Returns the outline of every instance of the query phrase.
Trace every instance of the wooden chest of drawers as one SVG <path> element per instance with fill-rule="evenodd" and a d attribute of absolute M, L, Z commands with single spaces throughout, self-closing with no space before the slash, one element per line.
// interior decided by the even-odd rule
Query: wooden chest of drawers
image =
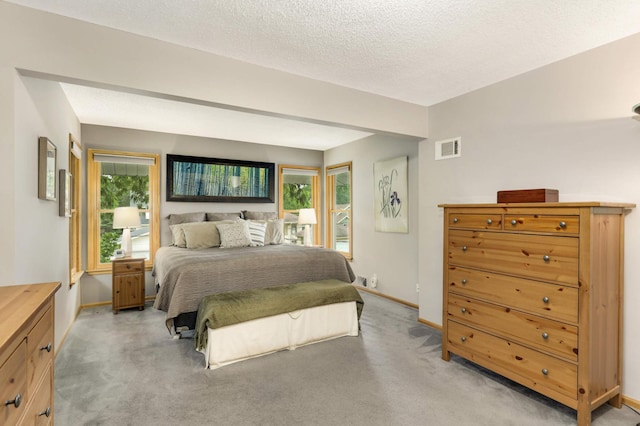
<path fill-rule="evenodd" d="M 578 425 L 590 425 L 592 409 L 608 402 L 617 407 L 621 406 L 621 361 L 624 211 L 635 205 L 591 202 L 587 203 L 556 203 L 444 205 L 444 220 L 443 359 L 448 361 L 452 352 L 577 410 Z"/>
<path fill-rule="evenodd" d="M 121 309 L 136 307 L 140 310 L 144 310 L 145 296 L 145 258 L 121 258 L 112 260 L 112 308 L 115 315 Z"/>
<path fill-rule="evenodd" d="M 53 283 L 0 287 L 0 425 L 46 425 L 53 424 L 53 389 L 54 369 L 53 365 L 54 323 L 54 308 L 53 297 L 60 285 L 59 281 Z"/>

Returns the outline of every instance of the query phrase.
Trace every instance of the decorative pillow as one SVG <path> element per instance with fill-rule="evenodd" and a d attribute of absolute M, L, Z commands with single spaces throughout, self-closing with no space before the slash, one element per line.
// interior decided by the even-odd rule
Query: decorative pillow
<path fill-rule="evenodd" d="M 176 226 L 181 227 L 184 234 L 186 248 L 193 249 L 199 249 L 213 247 L 219 247 L 221 244 L 220 234 L 217 228 L 220 224 L 227 223 L 234 223 L 230 221 L 220 221 L 216 222 L 206 222 L 188 223 Z"/>
<path fill-rule="evenodd" d="M 265 240 L 265 235 L 267 224 L 254 221 L 247 221 L 252 246 L 264 246 Z"/>
<path fill-rule="evenodd" d="M 265 212 L 253 211 L 249 211 L 243 210 L 245 211 L 242 211 L 243 218 L 246 220 L 274 220 L 278 218 L 276 212 Z"/>
<path fill-rule="evenodd" d="M 197 222 L 201 222 L 205 221 L 205 212 L 197 212 L 196 213 L 170 214 L 168 217 L 170 226 L 184 223 Z"/>
<path fill-rule="evenodd" d="M 209 221 L 235 220 L 236 220 L 241 217 L 241 213 L 206 213 L 206 220 Z"/>
<path fill-rule="evenodd" d="M 178 224 L 176 225 L 170 225 L 170 229 L 172 233 L 172 245 L 179 247 L 186 248 L 186 241 L 184 232 L 183 227 L 184 224 Z"/>
<path fill-rule="evenodd" d="M 274 220 L 270 220 L 266 222 L 266 229 L 264 242 L 265 246 L 270 244 L 275 245 L 284 244 L 284 219 L 276 219 Z"/>
<path fill-rule="evenodd" d="M 237 222 L 226 224 L 221 224 L 217 225 L 220 236 L 221 242 L 220 248 L 225 248 L 244 247 L 251 246 L 251 239 L 248 227 L 248 223 L 244 221 L 237 221 Z"/>

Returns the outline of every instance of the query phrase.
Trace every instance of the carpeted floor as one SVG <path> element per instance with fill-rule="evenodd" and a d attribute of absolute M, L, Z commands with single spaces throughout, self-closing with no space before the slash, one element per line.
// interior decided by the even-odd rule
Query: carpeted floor
<path fill-rule="evenodd" d="M 575 411 L 456 357 L 447 363 L 441 360 L 440 332 L 418 323 L 416 310 L 364 292 L 365 303 L 359 337 L 347 337 L 237 363 L 213 371 L 204 369 L 204 356 L 193 349 L 193 340 L 173 340 L 164 326 L 164 313 L 154 310 L 149 303 L 144 311 L 126 310 L 113 316 L 109 306 L 82 310 L 55 360 L 55 422 L 57 426 L 100 425 L 373 425 L 493 425 L 575 425 Z M 640 416 L 625 405 L 619 410 L 606 405 L 593 412 L 593 426 L 635 426 Z"/>

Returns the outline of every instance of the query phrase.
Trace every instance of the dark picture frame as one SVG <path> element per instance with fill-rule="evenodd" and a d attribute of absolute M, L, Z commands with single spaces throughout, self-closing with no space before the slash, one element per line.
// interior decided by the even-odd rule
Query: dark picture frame
<path fill-rule="evenodd" d="M 191 202 L 222 202 L 245 203 L 273 203 L 275 198 L 275 164 L 271 163 L 167 154 L 166 193 L 166 201 Z"/>
<path fill-rule="evenodd" d="M 57 192 L 57 187 L 56 183 L 57 175 L 57 147 L 46 137 L 39 137 L 38 142 L 38 198 L 45 200 L 54 201 L 56 200 Z"/>

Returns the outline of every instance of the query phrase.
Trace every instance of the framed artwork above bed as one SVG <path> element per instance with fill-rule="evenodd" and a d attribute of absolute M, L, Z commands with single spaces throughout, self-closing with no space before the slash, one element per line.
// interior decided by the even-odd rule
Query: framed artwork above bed
<path fill-rule="evenodd" d="M 258 162 L 167 154 L 167 182 L 166 201 L 198 202 L 269 203 L 274 202 L 274 185 L 275 167 L 274 163 Z"/>

